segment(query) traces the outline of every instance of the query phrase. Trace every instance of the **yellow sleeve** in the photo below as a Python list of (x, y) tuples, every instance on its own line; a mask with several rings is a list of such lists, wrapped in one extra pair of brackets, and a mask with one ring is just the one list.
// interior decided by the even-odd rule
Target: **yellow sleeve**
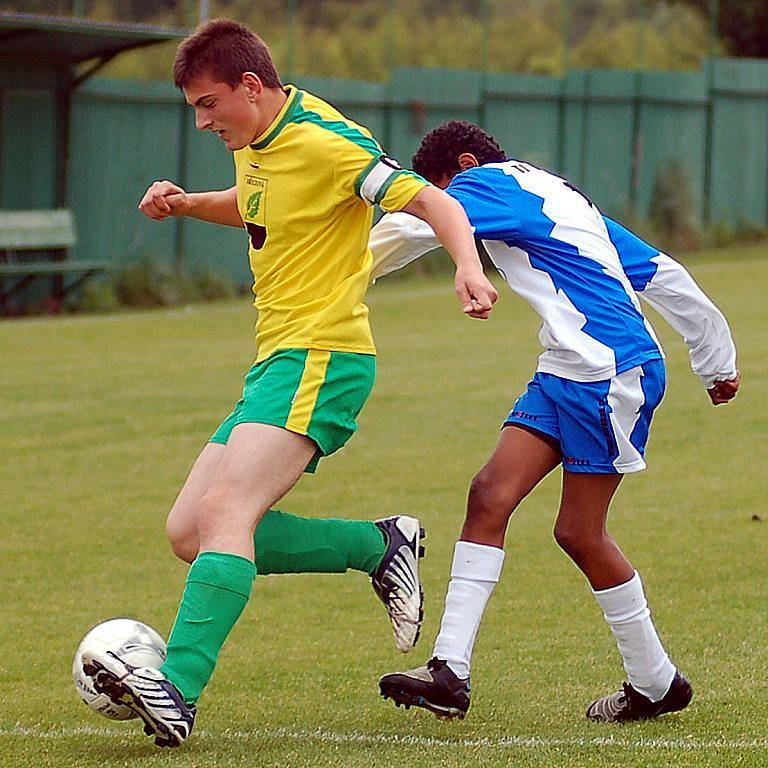
[(403, 210), (418, 192), (430, 184), (427, 181), (413, 171), (401, 170), (391, 176), (387, 186), (380, 193), (380, 198), (377, 202), (383, 210), (389, 213)]
[(343, 151), (337, 152), (334, 161), (334, 176), (337, 189), (343, 197), (353, 194), (359, 197), (368, 205), (379, 205), (386, 211), (402, 210), (419, 190), (429, 183), (413, 172), (405, 170), (394, 160), (385, 155), (373, 138), (365, 137), (365, 142), (352, 140), (344, 142)]

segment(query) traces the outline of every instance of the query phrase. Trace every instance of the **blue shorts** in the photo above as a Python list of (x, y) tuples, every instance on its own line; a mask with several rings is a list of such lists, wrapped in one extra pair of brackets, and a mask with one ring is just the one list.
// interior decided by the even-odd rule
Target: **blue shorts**
[(544, 373), (536, 373), (524, 394), (516, 401), (503, 426), (515, 425), (542, 433), (556, 441), (560, 448), (564, 469), (571, 472), (588, 473), (630, 473), (646, 469), (644, 456), (652, 415), (664, 396), (666, 378), (663, 360), (656, 359), (623, 372), (610, 379), (592, 382), (579, 382)]

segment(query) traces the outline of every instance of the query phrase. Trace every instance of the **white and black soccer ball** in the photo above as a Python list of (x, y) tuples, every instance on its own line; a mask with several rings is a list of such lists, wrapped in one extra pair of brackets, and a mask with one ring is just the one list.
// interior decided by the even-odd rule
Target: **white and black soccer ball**
[(110, 651), (132, 666), (160, 668), (166, 657), (166, 644), (162, 637), (152, 628), (137, 620), (125, 618), (116, 618), (101, 623), (91, 629), (85, 636), (78, 647), (73, 660), (72, 672), (77, 692), (81, 699), (94, 711), (112, 720), (126, 720), (136, 716), (127, 706), (112, 702), (109, 697), (96, 691), (91, 680), (83, 671), (82, 660), (83, 653), (87, 651), (100, 655)]

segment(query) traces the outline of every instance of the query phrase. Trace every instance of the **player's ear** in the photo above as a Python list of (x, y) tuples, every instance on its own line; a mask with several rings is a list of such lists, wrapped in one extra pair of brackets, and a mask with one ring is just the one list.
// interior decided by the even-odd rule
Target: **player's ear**
[(256, 101), (260, 97), (264, 87), (258, 75), (252, 72), (245, 72), (241, 77), (241, 82), (246, 91), (249, 101)]
[(463, 171), (473, 167), (477, 167), (480, 165), (476, 157), (471, 153), (466, 152), (460, 154), (458, 158), (458, 162), (460, 170)]

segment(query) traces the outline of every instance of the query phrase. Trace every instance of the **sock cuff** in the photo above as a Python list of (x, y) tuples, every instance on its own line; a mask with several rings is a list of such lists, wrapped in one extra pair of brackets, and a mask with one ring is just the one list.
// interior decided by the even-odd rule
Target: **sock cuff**
[(256, 568), (254, 562), (244, 557), (235, 554), (207, 551), (199, 554), (191, 566), (186, 580), (186, 584), (199, 583), (227, 590), (243, 596), (249, 599), (251, 593), (252, 585), (256, 575)]
[(606, 621), (616, 623), (632, 619), (647, 609), (647, 603), (639, 574), (635, 571), (633, 577), (628, 581), (608, 589), (593, 591), (594, 596), (603, 610)]
[(451, 572), (451, 577), (495, 583), (499, 581), (505, 555), (504, 550), (496, 547), (464, 541), (458, 541), (455, 546)]

